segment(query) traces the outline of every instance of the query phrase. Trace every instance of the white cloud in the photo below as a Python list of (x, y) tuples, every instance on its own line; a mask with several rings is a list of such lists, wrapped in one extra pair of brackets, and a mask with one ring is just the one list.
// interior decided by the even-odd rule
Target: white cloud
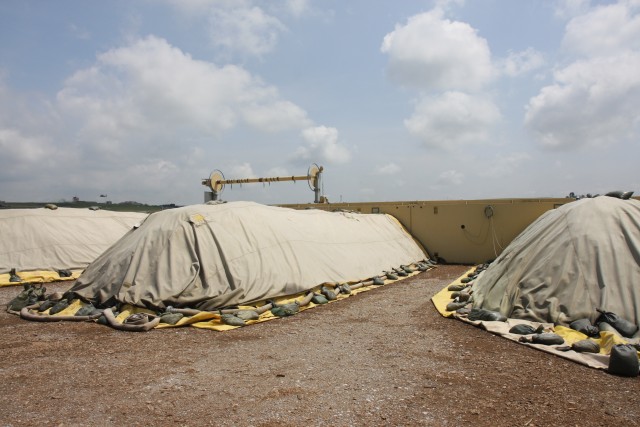
[(588, 10), (590, 6), (590, 0), (557, 0), (555, 7), (555, 15), (560, 18), (565, 19), (569, 19), (573, 17), (581, 14)]
[(255, 178), (258, 176), (254, 172), (249, 162), (245, 162), (243, 163), (234, 165), (231, 169), (228, 179), (238, 179), (251, 178)]
[(545, 62), (544, 57), (542, 53), (532, 48), (531, 48), (518, 52), (510, 52), (508, 57), (500, 62), (500, 68), (505, 75), (513, 77), (535, 70), (543, 66)]
[(535, 134), (542, 145), (551, 148), (565, 148), (583, 146), (603, 146), (638, 137), (640, 118), (640, 53), (629, 53), (613, 57), (599, 58), (576, 62), (555, 73), (555, 83), (542, 89), (538, 95), (531, 99), (527, 107), (525, 125)]
[(35, 170), (48, 166), (48, 160), (55, 152), (50, 140), (44, 137), (26, 135), (18, 129), (6, 128), (0, 128), (0, 153), (2, 153), (2, 166), (0, 169), (0, 176), (6, 179), (10, 176), (19, 176), (24, 177), (30, 174)]
[(479, 90), (490, 81), (493, 74), (490, 51), (486, 40), (478, 36), (476, 31), (467, 23), (445, 19), (442, 10), (436, 9), (429, 12), (411, 16), (405, 25), (396, 25), (395, 30), (385, 36), (380, 51), (389, 55), (388, 73), (392, 79), (402, 85), (432, 90)]
[(394, 175), (398, 173), (401, 169), (397, 164), (392, 162), (393, 163), (389, 163), (377, 168), (376, 173), (380, 175)]
[(569, 51), (590, 57), (615, 55), (623, 51), (640, 49), (640, 2), (622, 1), (616, 4), (601, 6), (574, 18), (567, 24), (566, 31), (563, 41), (563, 46)]
[(289, 11), (293, 16), (298, 17), (302, 16), (310, 10), (310, 0), (287, 0), (286, 4)]
[(302, 136), (307, 144), (303, 146), (298, 147), (294, 156), (294, 160), (302, 160), (310, 162), (345, 163), (350, 160), (350, 152), (343, 146), (338, 143), (338, 129), (324, 126), (308, 127), (302, 131)]
[(244, 120), (253, 127), (268, 132), (276, 132), (310, 125), (311, 121), (307, 117), (306, 111), (293, 103), (285, 100), (280, 100), (269, 104), (261, 103), (256, 103), (248, 105), (242, 111)]
[(481, 168), (477, 172), (479, 176), (491, 177), (498, 178), (512, 176), (522, 164), (532, 159), (530, 154), (523, 152), (514, 152), (505, 154), (501, 153), (497, 154), (494, 159), (485, 163), (485, 167)]
[(262, 8), (255, 6), (242, 6), (229, 8), (224, 7), (211, 9), (209, 19), (210, 40), (214, 46), (221, 47), (233, 53), (239, 53), (260, 56), (272, 51), (277, 43), (279, 34), (286, 30), (285, 25), (277, 18), (266, 13)]
[(65, 82), (65, 86), (58, 94), (58, 103), (65, 112), (86, 118), (85, 132), (120, 139), (126, 134), (164, 135), (168, 132), (190, 134), (216, 135), (235, 126), (241, 120), (261, 131), (270, 131), (301, 128), (310, 124), (303, 109), (290, 102), (280, 98), (276, 88), (266, 85), (241, 67), (230, 65), (219, 67), (212, 63), (197, 60), (159, 38), (147, 37), (128, 46), (111, 50), (98, 56), (98, 60), (94, 66), (77, 72)]
[(636, 0), (622, 0), (615, 4), (598, 6), (575, 17), (568, 22), (563, 42), (565, 52), (583, 57), (555, 71), (553, 84), (543, 87), (537, 96), (531, 98), (526, 108), (525, 124), (543, 147), (564, 149), (585, 146), (606, 146), (636, 139), (640, 136), (640, 54), (640, 2)]
[(418, 137), (428, 146), (442, 148), (447, 148), (488, 141), (491, 129), (501, 118), (500, 112), (492, 102), (485, 98), (471, 96), (460, 92), (447, 92), (439, 96), (422, 98), (417, 105), (411, 118), (405, 120), (405, 125), (409, 132)]
[(448, 170), (441, 173), (438, 177), (436, 181), (436, 187), (451, 186), (457, 186), (461, 185), (464, 181), (464, 174), (458, 171), (454, 170)]

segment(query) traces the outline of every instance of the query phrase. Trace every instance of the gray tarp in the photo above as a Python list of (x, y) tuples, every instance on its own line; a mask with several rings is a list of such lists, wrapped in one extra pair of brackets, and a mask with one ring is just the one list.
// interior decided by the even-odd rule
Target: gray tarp
[(613, 312), (637, 324), (640, 318), (640, 201), (601, 196), (594, 198), (575, 201), (545, 213), (519, 235), (475, 282), (474, 287), (474, 306), (501, 312), (507, 317), (566, 325), (572, 321), (588, 317), (593, 323), (598, 315), (595, 309), (600, 308)]
[(392, 216), (378, 214), (331, 213), (319, 210), (296, 210), (262, 205), (250, 202), (234, 202), (225, 204), (188, 206), (150, 215), (141, 227), (129, 233), (88, 267), (71, 290), (81, 297), (99, 303), (112, 300), (152, 308), (189, 306), (205, 309), (251, 302), (305, 291), (325, 282), (340, 282), (365, 279), (380, 274), (384, 270), (425, 259), (425, 255), (412, 238)]
[(141, 222), (148, 215), (143, 213), (119, 212), (100, 210), (94, 211), (87, 209), (59, 208), (55, 210), (40, 208), (38, 209), (14, 209), (0, 210), (0, 235), (2, 239), (0, 251), (0, 274), (8, 273), (13, 267), (17, 272), (42, 270), (53, 271), (64, 269), (83, 269), (132, 228), (134, 224)]

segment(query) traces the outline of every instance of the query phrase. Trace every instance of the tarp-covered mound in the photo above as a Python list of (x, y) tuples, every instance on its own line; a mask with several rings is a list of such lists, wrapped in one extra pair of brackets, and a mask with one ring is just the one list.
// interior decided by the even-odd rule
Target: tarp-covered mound
[(593, 323), (599, 315), (596, 308), (612, 312), (636, 324), (640, 321), (640, 224), (640, 202), (632, 199), (626, 200), (601, 196), (572, 202), (547, 212), (526, 228), (476, 280), (473, 289), (474, 307), (497, 311), (510, 318), (566, 325), (575, 320), (587, 318)]
[(423, 260), (426, 256), (413, 239), (392, 216), (379, 214), (334, 213), (317, 210), (297, 210), (262, 205), (250, 202), (233, 202), (211, 205), (195, 205), (151, 214), (140, 227), (128, 233), (87, 268), (69, 292), (100, 306), (117, 302), (156, 309), (169, 307), (190, 307), (206, 310), (227, 306), (249, 303), (305, 291), (323, 283), (353, 281), (379, 275), (381, 271)]
[(49, 209), (39, 209), (16, 209), (0, 210), (0, 234), (2, 241), (0, 252), (0, 285), (18, 284), (10, 281), (10, 273), (13, 268), (20, 279), (26, 280), (35, 275), (41, 277), (53, 272), (56, 277), (60, 270), (82, 270), (119, 239), (136, 224), (144, 220), (147, 214), (139, 213), (67, 208)]

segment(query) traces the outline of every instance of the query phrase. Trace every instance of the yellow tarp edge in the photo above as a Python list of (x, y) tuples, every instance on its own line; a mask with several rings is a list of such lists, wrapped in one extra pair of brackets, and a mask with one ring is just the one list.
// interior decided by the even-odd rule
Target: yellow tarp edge
[(471, 268), (465, 272), (465, 273), (449, 284), (436, 294), (431, 299), (437, 311), (444, 317), (453, 317), (454, 312), (446, 310), (446, 306), (452, 301), (451, 295), (453, 291), (448, 291), (448, 287), (455, 284), (462, 284), (461, 279), (468, 277), (469, 273), (473, 272), (476, 268)]
[(17, 275), (23, 280), (19, 282), (11, 282), (10, 279), (11, 275), (8, 273), (0, 274), (0, 287), (9, 286), (19, 286), (25, 283), (47, 283), (76, 280), (79, 277), (83, 270), (79, 269), (80, 270), (70, 270), (72, 274), (70, 277), (61, 277), (57, 271), (40, 270), (24, 272), (17, 272)]

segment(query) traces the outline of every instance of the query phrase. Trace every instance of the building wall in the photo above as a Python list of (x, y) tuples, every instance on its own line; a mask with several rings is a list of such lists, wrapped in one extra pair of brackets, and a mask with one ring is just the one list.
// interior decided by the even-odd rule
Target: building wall
[(423, 246), (431, 257), (440, 259), (447, 263), (472, 264), (482, 263), (493, 259), (519, 234), (530, 224), (545, 212), (573, 200), (566, 198), (550, 199), (501, 199), (442, 201), (422, 201), (367, 203), (339, 203), (282, 205), (286, 207), (298, 209), (316, 208), (330, 211), (339, 210), (347, 210), (365, 213), (387, 213), (398, 219), (403, 225)]

